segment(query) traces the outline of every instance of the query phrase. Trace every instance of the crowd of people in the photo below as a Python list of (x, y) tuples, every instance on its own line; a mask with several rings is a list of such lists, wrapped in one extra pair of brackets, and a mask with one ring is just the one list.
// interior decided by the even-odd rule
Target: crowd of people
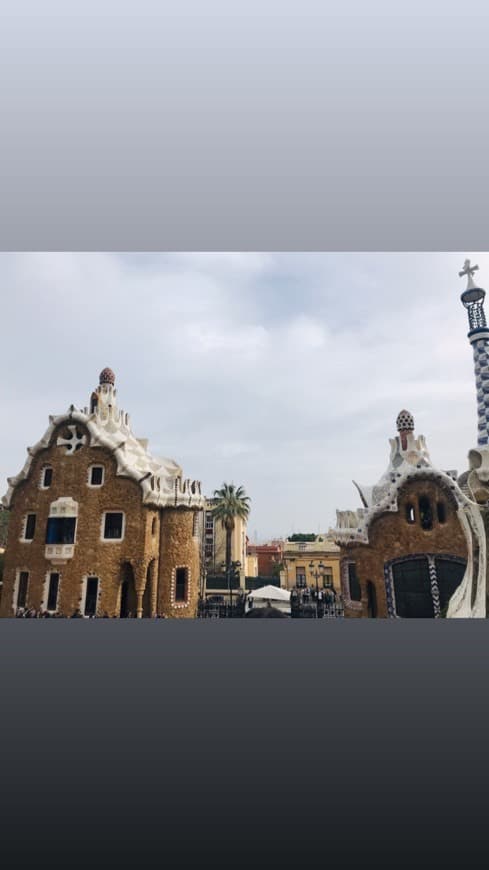
[(16, 612), (16, 618), (65, 618), (63, 614), (51, 612), (42, 609), (38, 609), (31, 607), (19, 607)]
[(316, 617), (333, 616), (337, 617), (343, 615), (343, 609), (341, 597), (331, 586), (323, 589), (317, 589), (314, 587), (297, 587), (291, 591), (291, 617)]
[[(38, 609), (31, 607), (22, 607), (17, 609), (15, 616), (18, 618), (101, 618), (137, 618), (137, 613), (129, 613), (123, 617), (113, 614), (111, 617), (107, 611), (102, 614), (92, 614), (88, 616), (84, 615), (79, 609), (74, 610), (72, 614), (68, 617), (62, 613), (50, 611), (43, 609)], [(156, 613), (153, 618), (157, 619), (168, 618), (165, 614)]]
[(337, 598), (337, 593), (331, 586), (324, 589), (317, 589), (314, 587), (296, 587), (291, 590), (291, 599), (294, 599), (298, 604), (322, 603), (326, 605), (334, 604)]

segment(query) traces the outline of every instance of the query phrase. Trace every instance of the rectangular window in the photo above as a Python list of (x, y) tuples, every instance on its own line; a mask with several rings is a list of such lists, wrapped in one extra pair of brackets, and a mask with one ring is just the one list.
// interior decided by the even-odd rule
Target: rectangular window
[(324, 572), (323, 577), (323, 587), (326, 588), (331, 588), (333, 585), (333, 575), (332, 570), (328, 569), (327, 568)]
[(49, 578), (49, 582), (47, 604), (47, 611), (55, 611), (57, 608), (58, 593), (59, 585), (59, 573), (51, 573)]
[(26, 607), (27, 593), (28, 589), (29, 573), (24, 571), (21, 571), (19, 577), (18, 589), (17, 596), (17, 607), (22, 608)]
[(359, 580), (356, 571), (356, 567), (354, 563), (349, 563), (348, 566), (349, 591), (350, 595), (350, 599), (353, 601), (361, 601), (361, 589)]
[(47, 522), (46, 539), (46, 544), (70, 544), (74, 543), (76, 526), (76, 517), (50, 517)]
[(44, 488), (48, 488), (51, 486), (53, 474), (53, 469), (50, 467), (44, 469), (42, 481), (42, 485)]
[(187, 568), (176, 568), (175, 591), (175, 601), (187, 601), (188, 582), (187, 584), (188, 576), (188, 572)]
[(99, 581), (97, 577), (88, 577), (86, 586), (85, 607), (84, 612), (85, 616), (96, 616), (98, 593), (98, 587)]
[(25, 540), (31, 540), (34, 538), (36, 523), (36, 514), (28, 514), (26, 518), (24, 537)]
[(103, 483), (104, 470), (102, 466), (93, 466), (90, 471), (90, 484), (93, 486), (101, 486)]
[(306, 587), (306, 574), (305, 567), (296, 567), (296, 587)]
[(116, 540), (122, 538), (123, 530), (123, 514), (120, 512), (111, 512), (105, 514), (104, 529), (104, 539)]

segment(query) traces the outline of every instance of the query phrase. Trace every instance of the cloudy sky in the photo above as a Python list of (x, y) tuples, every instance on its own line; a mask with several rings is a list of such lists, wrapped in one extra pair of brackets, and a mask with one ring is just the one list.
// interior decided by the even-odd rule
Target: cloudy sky
[(471, 349), (466, 338), (467, 318), (459, 297), (466, 284), (457, 277), (466, 255), (481, 266), (476, 276), (489, 290), (489, 254), (467, 253), (30, 253), (0, 254), (2, 349), (0, 463), (0, 489), (5, 493), (7, 476), (16, 474), (23, 465), (27, 446), (36, 442), (46, 430), (49, 414), (63, 412), (71, 403), (83, 408), (105, 365), (114, 368), (120, 406), (130, 413), (135, 435), (149, 438), (152, 453), (177, 459), (187, 476), (201, 480), (208, 495), (225, 480), (244, 485), (252, 500), (249, 537), (259, 540), (300, 531), (324, 531), (335, 523), (335, 509), (356, 508), (360, 502), (351, 480), (374, 484), (386, 467), (397, 414), (404, 407), (414, 414), (417, 432), (426, 435), (433, 462), (442, 468), (464, 470), (468, 449), (476, 443), (476, 406)]

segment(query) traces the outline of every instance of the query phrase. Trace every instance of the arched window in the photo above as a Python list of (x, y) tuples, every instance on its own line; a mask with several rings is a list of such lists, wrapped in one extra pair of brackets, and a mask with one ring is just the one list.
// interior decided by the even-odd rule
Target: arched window
[(152, 536), (155, 536), (156, 532), (156, 517), (153, 517), (151, 527), (151, 532)]
[(433, 513), (431, 504), (430, 499), (426, 496), (420, 496), (418, 501), (420, 522), (421, 526), (423, 530), (431, 530), (433, 526)]
[(409, 504), (406, 504), (406, 519), (408, 523), (413, 524), (415, 521), (415, 512), (414, 507), (411, 503), (407, 503)]
[(444, 502), (438, 500), (437, 505), (437, 516), (439, 524), (444, 524), (446, 521), (446, 506)]
[(89, 467), (88, 478), (88, 485), (91, 487), (101, 487), (104, 482), (104, 467), (100, 465), (93, 465)]
[(41, 478), (41, 485), (40, 483), (42, 489), (46, 489), (50, 487), (52, 482), (53, 476), (53, 470), (51, 466), (47, 466), (42, 469)]

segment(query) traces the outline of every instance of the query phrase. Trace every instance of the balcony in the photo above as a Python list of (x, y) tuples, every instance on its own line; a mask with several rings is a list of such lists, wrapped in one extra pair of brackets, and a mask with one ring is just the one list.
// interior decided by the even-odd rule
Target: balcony
[(45, 548), (45, 558), (53, 562), (64, 562), (74, 556), (74, 544), (47, 544)]

